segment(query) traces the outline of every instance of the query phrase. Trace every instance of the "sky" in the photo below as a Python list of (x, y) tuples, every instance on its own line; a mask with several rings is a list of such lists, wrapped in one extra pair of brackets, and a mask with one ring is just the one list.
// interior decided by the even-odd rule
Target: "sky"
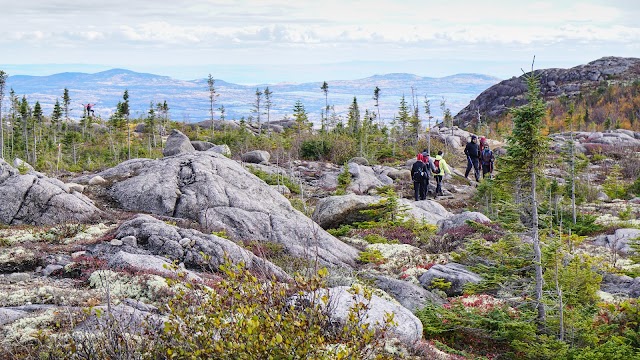
[(636, 0), (525, 1), (501, 0), (373, 0), (363, 1), (341, 0), (152, 0), (0, 0), (0, 69), (11, 75), (47, 75), (67, 71), (94, 72), (115, 68), (121, 68), (170, 76), (186, 80), (201, 79), (212, 73), (214, 78), (236, 83), (249, 84), (355, 79), (373, 75), (399, 72), (438, 77), (461, 73), (479, 73), (504, 78), (521, 75), (523, 69), (529, 69), (535, 55), (535, 68), (572, 67), (606, 56), (640, 57), (640, 3)]

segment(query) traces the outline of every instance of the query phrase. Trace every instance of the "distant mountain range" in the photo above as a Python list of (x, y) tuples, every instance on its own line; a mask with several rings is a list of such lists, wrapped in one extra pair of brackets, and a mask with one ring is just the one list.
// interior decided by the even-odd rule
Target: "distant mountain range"
[[(194, 122), (209, 119), (209, 93), (206, 79), (186, 81), (159, 75), (135, 72), (123, 69), (113, 69), (92, 74), (84, 73), (61, 73), (48, 76), (32, 76), (20, 75), (10, 76), (7, 81), (7, 94), (12, 87), (19, 97), (26, 96), (31, 105), (39, 101), (46, 115), (50, 114), (57, 97), (61, 99), (65, 87), (69, 89), (71, 99), (70, 114), (72, 118), (82, 117), (83, 104), (89, 103), (96, 104), (94, 108), (96, 114), (106, 119), (114, 112), (117, 104), (122, 98), (124, 90), (128, 90), (132, 117), (145, 116), (151, 103), (167, 101), (172, 119), (178, 121)], [(478, 74), (460, 74), (439, 78), (422, 77), (403, 73), (395, 73), (354, 80), (326, 80), (329, 86), (328, 101), (340, 115), (344, 116), (355, 95), (362, 113), (367, 109), (374, 110), (373, 92), (376, 86), (380, 88), (380, 112), (384, 121), (389, 122), (397, 112), (401, 96), (405, 96), (408, 106), (412, 104), (412, 88), (417, 97), (422, 112), (425, 94), (430, 99), (432, 115), (437, 119), (441, 118), (440, 102), (444, 99), (448, 108), (455, 114), (483, 91), (501, 80), (497, 78)], [(271, 120), (278, 120), (291, 113), (297, 99), (303, 103), (312, 121), (318, 122), (325, 104), (325, 96), (321, 89), (322, 81), (297, 84), (286, 83), (251, 85), (241, 85), (215, 80), (215, 88), (220, 95), (216, 101), (215, 108), (224, 105), (228, 121), (251, 116), (257, 87), (262, 91), (268, 86), (273, 93), (272, 97), (273, 105), (270, 112)], [(216, 109), (215, 118), (219, 118), (220, 112)], [(5, 95), (5, 109), (9, 104)], [(261, 119), (267, 120), (264, 114)]]

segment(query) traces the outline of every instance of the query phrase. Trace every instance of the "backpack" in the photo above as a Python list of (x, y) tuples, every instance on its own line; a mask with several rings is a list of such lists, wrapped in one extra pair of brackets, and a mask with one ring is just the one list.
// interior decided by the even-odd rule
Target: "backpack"
[(492, 155), (493, 155), (491, 150), (489, 149), (484, 149), (483, 153), (482, 154), (482, 161), (484, 165), (489, 165), (491, 162)]
[(424, 177), (425, 175), (424, 168), (421, 168), (413, 173), (413, 180), (416, 181), (420, 181), (425, 178)]
[(439, 174), (440, 173), (440, 169), (439, 164), (440, 164), (440, 160), (436, 159), (433, 164), (434, 164), (434, 168), (435, 168), (434, 172), (435, 174)]

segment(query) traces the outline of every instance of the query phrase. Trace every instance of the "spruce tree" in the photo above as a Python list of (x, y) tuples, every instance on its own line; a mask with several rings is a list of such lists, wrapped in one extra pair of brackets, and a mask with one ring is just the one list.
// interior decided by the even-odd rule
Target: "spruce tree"
[(356, 136), (359, 130), (360, 126), (360, 112), (357, 100), (358, 99), (354, 96), (352, 103), (348, 110), (348, 115), (347, 124), (348, 130), (352, 136)]
[(8, 74), (1, 70), (0, 71), (0, 158), (4, 160), (4, 121), (2, 115), (2, 108), (5, 91), (6, 83), (6, 79), (8, 78)]
[(265, 101), (265, 105), (267, 117), (267, 131), (269, 136), (271, 135), (270, 120), (270, 110), (273, 104), (272, 102), (272, 98), (271, 97), (273, 92), (268, 89), (270, 88), (266, 87), (264, 91)]
[(375, 106), (377, 110), (378, 121), (381, 122), (382, 120), (380, 114), (379, 102), (380, 96), (380, 89), (377, 85), (374, 90), (373, 100), (375, 101)]
[(213, 141), (214, 133), (214, 106), (216, 98), (220, 95), (216, 92), (215, 85), (215, 78), (214, 80), (211, 74), (209, 74), (208, 77), (207, 81), (209, 94), (210, 106), (211, 133), (211, 137)]
[[(501, 170), (496, 179), (500, 183), (506, 186), (520, 185), (520, 189), (528, 189), (530, 193), (530, 200), (521, 202), (522, 208), (521, 220), (526, 223), (531, 230), (531, 235), (533, 239), (535, 278), (535, 294), (537, 313), (537, 320), (539, 329), (543, 329), (546, 318), (546, 312), (544, 307), (542, 290), (543, 280), (539, 232), (538, 205), (536, 189), (537, 179), (541, 175), (542, 165), (549, 150), (548, 140), (541, 132), (546, 111), (546, 105), (540, 94), (538, 77), (533, 71), (525, 76), (528, 89), (527, 96), (528, 104), (510, 110), (513, 117), (514, 126), (511, 135), (507, 137), (506, 155), (501, 158)], [(526, 206), (531, 206), (527, 210)]]
[(257, 121), (258, 127), (258, 131), (260, 134), (261, 130), (261, 124), (260, 120), (261, 110), (261, 105), (263, 92), (256, 88), (256, 93), (255, 91), (256, 99), (253, 106), (255, 108), (251, 111), (256, 114)]
[(64, 88), (63, 95), (63, 106), (65, 118), (66, 121), (70, 120), (69, 119), (69, 108), (71, 99), (69, 94), (69, 90), (66, 88)]
[(293, 116), (297, 125), (298, 133), (299, 133), (305, 130), (309, 127), (308, 119), (308, 115), (306, 111), (304, 106), (300, 100), (297, 100), (294, 106), (293, 112)]

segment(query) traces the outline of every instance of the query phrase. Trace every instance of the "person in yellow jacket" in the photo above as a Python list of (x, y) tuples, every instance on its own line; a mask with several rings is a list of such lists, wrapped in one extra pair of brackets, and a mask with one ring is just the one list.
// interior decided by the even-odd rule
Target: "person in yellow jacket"
[(434, 176), (436, 180), (436, 191), (435, 196), (443, 195), (442, 187), (442, 183), (444, 175), (447, 174), (451, 175), (452, 173), (448, 165), (442, 156), (444, 152), (439, 151), (433, 162), (433, 169)]

